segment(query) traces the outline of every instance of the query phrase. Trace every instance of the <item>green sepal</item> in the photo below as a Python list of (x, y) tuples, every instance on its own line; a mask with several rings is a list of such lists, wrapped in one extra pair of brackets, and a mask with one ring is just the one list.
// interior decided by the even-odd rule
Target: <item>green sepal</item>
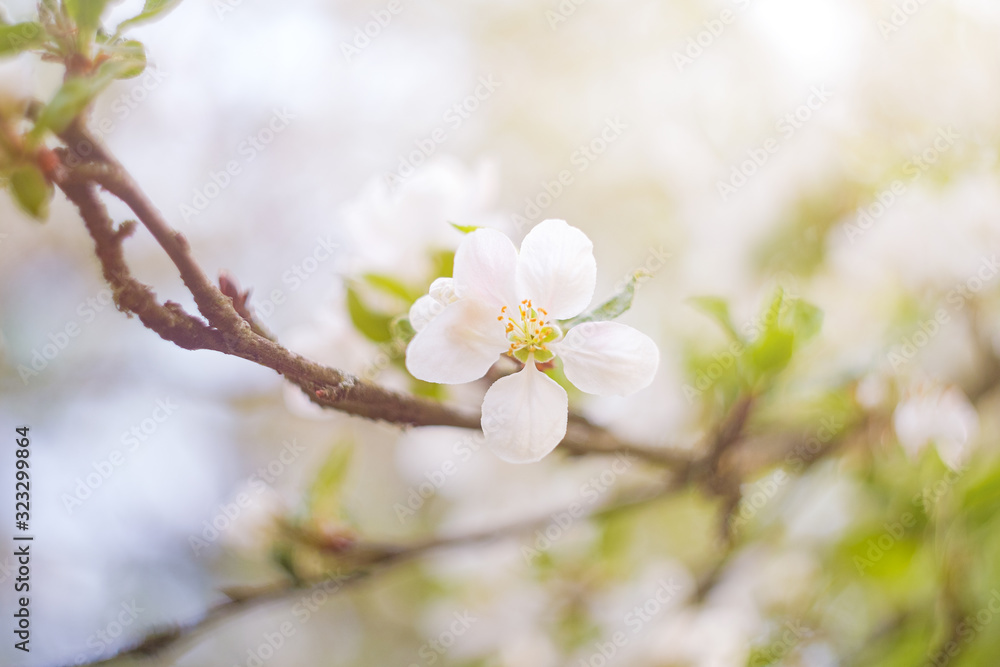
[(639, 281), (648, 279), (651, 275), (644, 270), (638, 270), (633, 273), (620, 291), (596, 307), (574, 318), (560, 322), (563, 329), (568, 330), (582, 323), (614, 320), (626, 312), (631, 308), (634, 298), (637, 285)]
[(482, 227), (470, 225), (461, 225), (457, 223), (453, 222), (449, 222), (450, 225), (460, 232), (464, 234), (468, 234), (477, 230), (482, 229)]
[(173, 9), (180, 4), (181, 0), (146, 0), (145, 4), (141, 13), (120, 23), (116, 29), (116, 35), (120, 35), (125, 30), (139, 24), (155, 20)]
[(403, 344), (407, 344), (417, 334), (411, 323), (407, 315), (399, 315), (391, 321), (389, 326), (391, 335), (394, 340)]

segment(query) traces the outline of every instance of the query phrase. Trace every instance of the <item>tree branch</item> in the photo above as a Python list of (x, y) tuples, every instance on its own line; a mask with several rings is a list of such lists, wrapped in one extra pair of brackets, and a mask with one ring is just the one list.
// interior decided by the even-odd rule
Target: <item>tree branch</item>
[(172, 302), (160, 304), (151, 288), (134, 278), (124, 258), (123, 241), (134, 231), (135, 223), (130, 221), (124, 223), (116, 229), (92, 184), (66, 183), (61, 186), (68, 199), (74, 203), (80, 211), (90, 235), (94, 239), (96, 253), (101, 265), (104, 278), (112, 288), (115, 301), (119, 309), (138, 316), (146, 327), (156, 332), (163, 338), (185, 349), (207, 349), (221, 351), (225, 349), (221, 336), (202, 321), (186, 313), (180, 305)]
[[(324, 590), (328, 593), (337, 592), (358, 584), (376, 574), (434, 552), (456, 547), (465, 547), (515, 537), (548, 525), (553, 519), (550, 515), (515, 523), (497, 529), (456, 536), (436, 538), (404, 546), (357, 543), (346, 545), (341, 541), (330, 542), (325, 536), (292, 529), (295, 538), (301, 543), (351, 565), (352, 569), (346, 574), (326, 572), (323, 576), (306, 580), (293, 578), (260, 586), (226, 590), (229, 599), (210, 608), (202, 617), (185, 624), (152, 632), (137, 643), (112, 655), (84, 663), (79, 667), (95, 667), (112, 663), (124, 658), (147, 658), (161, 653), (192, 639), (219, 624), (250, 609), (286, 599), (296, 594)], [(665, 498), (682, 488), (674, 484), (659, 484), (646, 489), (616, 504), (595, 510), (585, 518), (592, 519), (637, 508)]]
[[(436, 425), (480, 429), (480, 417), (433, 401), (395, 392), (341, 371), (319, 365), (280, 346), (239, 309), (240, 296), (225, 293), (208, 278), (194, 258), (185, 235), (173, 229), (122, 166), (78, 120), (60, 135), (67, 148), (60, 151), (61, 165), (53, 177), (57, 185), (78, 208), (94, 241), (106, 280), (113, 285), (119, 309), (137, 314), (145, 326), (185, 349), (208, 349), (239, 357), (271, 369), (302, 389), (313, 403), (361, 417), (409, 426)], [(134, 226), (126, 222), (116, 232), (105, 208), (93, 189), (96, 183), (129, 206), (171, 259), (207, 323), (185, 312), (177, 303), (157, 304), (153, 290), (132, 278), (122, 252), (122, 242)], [(627, 453), (657, 465), (673, 468), (687, 465), (687, 459), (665, 450), (645, 448), (622, 441), (579, 416), (573, 415), (562, 448), (574, 454)]]

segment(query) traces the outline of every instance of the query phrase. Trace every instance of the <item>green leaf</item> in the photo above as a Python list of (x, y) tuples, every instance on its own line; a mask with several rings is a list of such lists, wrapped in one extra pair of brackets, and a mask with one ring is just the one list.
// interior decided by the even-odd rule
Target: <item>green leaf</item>
[(410, 391), (415, 395), (431, 399), (437, 401), (444, 401), (447, 397), (447, 393), (445, 385), (437, 384), (419, 380), (415, 378), (411, 378), (410, 383)]
[(803, 300), (786, 298), (783, 289), (778, 288), (767, 309), (761, 316), (765, 328), (750, 347), (750, 360), (758, 377), (779, 373), (787, 367), (797, 346), (815, 336), (821, 329), (824, 314), (820, 309)]
[(383, 274), (368, 273), (363, 276), (363, 280), (373, 287), (391, 296), (398, 297), (407, 303), (412, 303), (420, 294), (416, 293), (396, 278)]
[(146, 0), (145, 4), (141, 13), (120, 23), (116, 29), (116, 34), (120, 34), (126, 29), (145, 22), (156, 20), (179, 5), (181, 0)]
[(982, 471), (978, 470), (974, 473), (976, 477), (971, 480), (962, 497), (962, 516), (975, 527), (982, 527), (1000, 516), (1000, 466)]
[(776, 327), (768, 330), (755, 341), (750, 350), (750, 358), (751, 362), (760, 375), (778, 373), (786, 367), (791, 359), (796, 335), (792, 333)]
[(47, 217), (48, 213), (49, 203), (53, 195), (53, 188), (39, 168), (32, 164), (28, 164), (19, 167), (12, 172), (9, 177), (10, 187), (15, 200), (23, 210), (35, 218), (41, 220)]
[(89, 77), (74, 77), (65, 81), (52, 99), (41, 112), (31, 136), (38, 137), (46, 130), (51, 130), (56, 133), (63, 131), (87, 106), (102, 89), (110, 84), (111, 80), (100, 80)]
[(778, 288), (768, 307), (760, 317), (763, 324), (763, 330), (750, 346), (749, 353), (751, 363), (758, 376), (764, 376), (777, 373), (784, 369), (791, 359), (795, 341), (795, 336), (793, 331), (782, 326), (782, 309), (785, 302), (783, 289)]
[(737, 330), (732, 321), (728, 303), (723, 299), (719, 297), (709, 296), (703, 297), (695, 297), (688, 299), (688, 303), (710, 317), (717, 322), (726, 333), (735, 341), (739, 342), (742, 340)]
[(129, 79), (140, 75), (145, 70), (147, 63), (147, 57), (144, 45), (136, 40), (126, 40), (105, 46), (103, 50), (120, 64), (116, 78), (121, 79)]
[(449, 222), (449, 224), (462, 233), (467, 234), (477, 230), (482, 228), (478, 226), (466, 225), (461, 225), (454, 222)]
[(453, 275), (454, 260), (455, 250), (442, 250), (433, 253), (431, 258), (433, 263), (433, 269), (432, 274), (434, 277), (449, 276)]
[(334, 447), (313, 480), (308, 493), (308, 506), (311, 517), (322, 519), (343, 519), (342, 507), (343, 492), (353, 454), (353, 446), (345, 443)]
[(69, 15), (80, 29), (88, 31), (96, 31), (100, 26), (100, 20), (109, 0), (64, 0), (64, 4)]
[(0, 25), (0, 56), (12, 56), (43, 44), (46, 38), (46, 34), (40, 24), (35, 22), (24, 22), (12, 25)]
[(384, 343), (393, 340), (390, 326), (394, 317), (373, 311), (363, 302), (358, 293), (352, 286), (347, 288), (347, 308), (353, 324), (363, 335), (373, 342)]
[(594, 520), (594, 524), (598, 531), (599, 536), (594, 548), (597, 560), (605, 570), (626, 575), (634, 565), (632, 561), (633, 553), (632, 547), (636, 527), (635, 522), (628, 514), (617, 514), (613, 513), (601, 516)]
[(561, 327), (566, 330), (583, 323), (590, 322), (608, 321), (615, 319), (623, 314), (631, 308), (634, 298), (638, 280), (647, 278), (650, 274), (643, 270), (639, 270), (633, 273), (622, 289), (610, 298), (593, 309), (574, 318), (559, 323)]
[(124, 77), (135, 71), (136, 66), (135, 62), (112, 59), (104, 63), (91, 75), (83, 77), (74, 77), (66, 80), (48, 104), (42, 109), (35, 127), (30, 134), (31, 138), (36, 141), (40, 139), (45, 130), (50, 130), (55, 133), (61, 132), (78, 116), (82, 113), (94, 98), (116, 79)]
[(814, 337), (821, 330), (824, 316), (823, 311), (814, 305), (800, 299), (791, 301), (789, 317), (791, 321), (791, 327), (800, 343)]
[(289, 542), (280, 542), (273, 545), (271, 552), (271, 556), (274, 563), (286, 573), (295, 582), (301, 581), (295, 563), (295, 555), (293, 547)]
[(139, 62), (145, 67), (146, 58), (144, 46), (140, 43), (133, 40), (129, 42), (123, 42), (122, 56), (113, 58), (101, 64), (90, 78), (96, 80), (100, 86), (100, 91), (114, 80), (128, 78), (135, 75), (136, 68)]

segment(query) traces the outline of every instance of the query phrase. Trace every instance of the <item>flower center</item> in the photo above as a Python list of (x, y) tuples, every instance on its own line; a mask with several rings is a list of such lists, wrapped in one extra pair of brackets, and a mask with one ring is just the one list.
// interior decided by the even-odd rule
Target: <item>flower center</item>
[(508, 306), (503, 306), (498, 321), (507, 320), (506, 329), (507, 338), (510, 343), (508, 354), (525, 364), (532, 356), (536, 362), (544, 363), (554, 358), (555, 354), (546, 345), (562, 337), (562, 332), (556, 323), (546, 321), (547, 313), (544, 309), (536, 309), (530, 300), (524, 300), (518, 306), (518, 318), (508, 313)]

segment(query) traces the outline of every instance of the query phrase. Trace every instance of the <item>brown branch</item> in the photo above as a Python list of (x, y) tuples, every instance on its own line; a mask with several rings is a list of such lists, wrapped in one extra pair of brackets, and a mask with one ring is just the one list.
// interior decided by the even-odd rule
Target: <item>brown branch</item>
[(625, 454), (652, 463), (676, 470), (682, 470), (692, 462), (690, 456), (668, 448), (659, 448), (655, 449), (631, 444), (623, 441), (606, 429), (591, 422), (581, 415), (570, 412), (567, 434), (559, 447), (573, 455), (612, 454)]
[[(121, 309), (138, 314), (144, 325), (185, 349), (208, 349), (238, 356), (273, 370), (301, 388), (314, 403), (361, 417), (412, 426), (438, 425), (480, 429), (480, 416), (458, 411), (440, 403), (392, 391), (338, 370), (319, 365), (280, 346), (240, 310), (242, 294), (226, 293), (209, 280), (194, 258), (184, 234), (173, 230), (131, 177), (100, 142), (77, 121), (59, 136), (68, 148), (59, 152), (62, 163), (53, 176), (57, 185), (78, 208), (94, 240), (105, 277), (113, 286)], [(174, 263), (207, 323), (185, 312), (177, 303), (158, 304), (151, 289), (130, 277), (121, 246), (132, 225), (125, 224), (116, 233), (105, 208), (93, 190), (96, 183), (129, 206)], [(576, 415), (561, 446), (573, 454), (627, 453), (658, 465), (669, 467), (685, 465), (688, 461), (663, 450), (650, 449), (627, 443)]]
[(250, 326), (253, 332), (276, 343), (276, 337), (267, 330), (255, 317), (249, 307), (249, 299), (251, 290), (242, 290), (235, 278), (228, 271), (221, 271), (219, 277), (219, 288), (224, 295), (232, 300), (233, 305), (237, 312)]
[(96, 252), (105, 279), (112, 288), (114, 300), (118, 308), (127, 313), (137, 315), (142, 323), (168, 341), (188, 350), (205, 349), (222, 351), (224, 347), (221, 336), (202, 321), (186, 313), (178, 304), (171, 302), (160, 304), (151, 288), (135, 279), (125, 261), (122, 245), (124, 240), (134, 231), (135, 223), (126, 221), (116, 229), (103, 204), (99, 199), (94, 186), (90, 184), (66, 183), (60, 186), (66, 195), (79, 209), (89, 232), (94, 240)]
[(238, 337), (249, 325), (238, 313), (232, 301), (208, 278), (194, 258), (188, 241), (182, 233), (172, 229), (159, 211), (150, 201), (124, 168), (110, 156), (97, 168), (86, 170), (78, 169), (77, 174), (85, 173), (93, 181), (128, 205), (166, 253), (178, 270), (182, 280), (192, 295), (201, 313), (213, 327), (225, 333)]
[(730, 509), (738, 502), (739, 492), (740, 476), (722, 465), (724, 457), (744, 436), (744, 431), (754, 403), (753, 396), (741, 396), (735, 402), (709, 439), (706, 453), (683, 469), (684, 478), (700, 480), (708, 493), (725, 499)]
[(189, 623), (153, 631), (138, 642), (111, 655), (81, 664), (85, 667), (94, 667), (116, 663), (126, 658), (141, 659), (159, 655), (183, 641), (196, 637), (228, 619), (251, 609), (282, 600), (296, 593), (306, 594), (332, 586), (338, 591), (356, 585), (381, 569), (407, 559), (402, 557), (386, 557), (383, 562), (372, 565), (371, 569), (358, 570), (342, 576), (330, 576), (307, 583), (290, 580), (230, 591), (228, 595), (229, 599), (212, 607), (201, 617)]
[[(434, 538), (406, 546), (359, 543), (347, 544), (340, 540), (331, 541), (325, 536), (289, 527), (285, 530), (302, 544), (334, 557), (339, 564), (347, 563), (353, 568), (347, 574), (333, 576), (328, 572), (321, 577), (306, 580), (294, 578), (260, 586), (232, 589), (225, 592), (229, 599), (212, 607), (201, 617), (186, 624), (154, 631), (135, 644), (109, 656), (86, 663), (81, 667), (93, 667), (112, 663), (124, 658), (146, 658), (157, 655), (195, 637), (229, 618), (256, 607), (286, 599), (297, 594), (333, 587), (338, 592), (397, 565), (412, 561), (431, 553), (454, 547), (464, 547), (516, 537), (552, 523), (552, 516), (546, 516), (514, 523), (497, 529), (456, 536)], [(586, 517), (592, 519), (637, 508), (665, 498), (681, 488), (673, 484), (659, 484), (642, 491), (614, 505), (598, 508)]]

